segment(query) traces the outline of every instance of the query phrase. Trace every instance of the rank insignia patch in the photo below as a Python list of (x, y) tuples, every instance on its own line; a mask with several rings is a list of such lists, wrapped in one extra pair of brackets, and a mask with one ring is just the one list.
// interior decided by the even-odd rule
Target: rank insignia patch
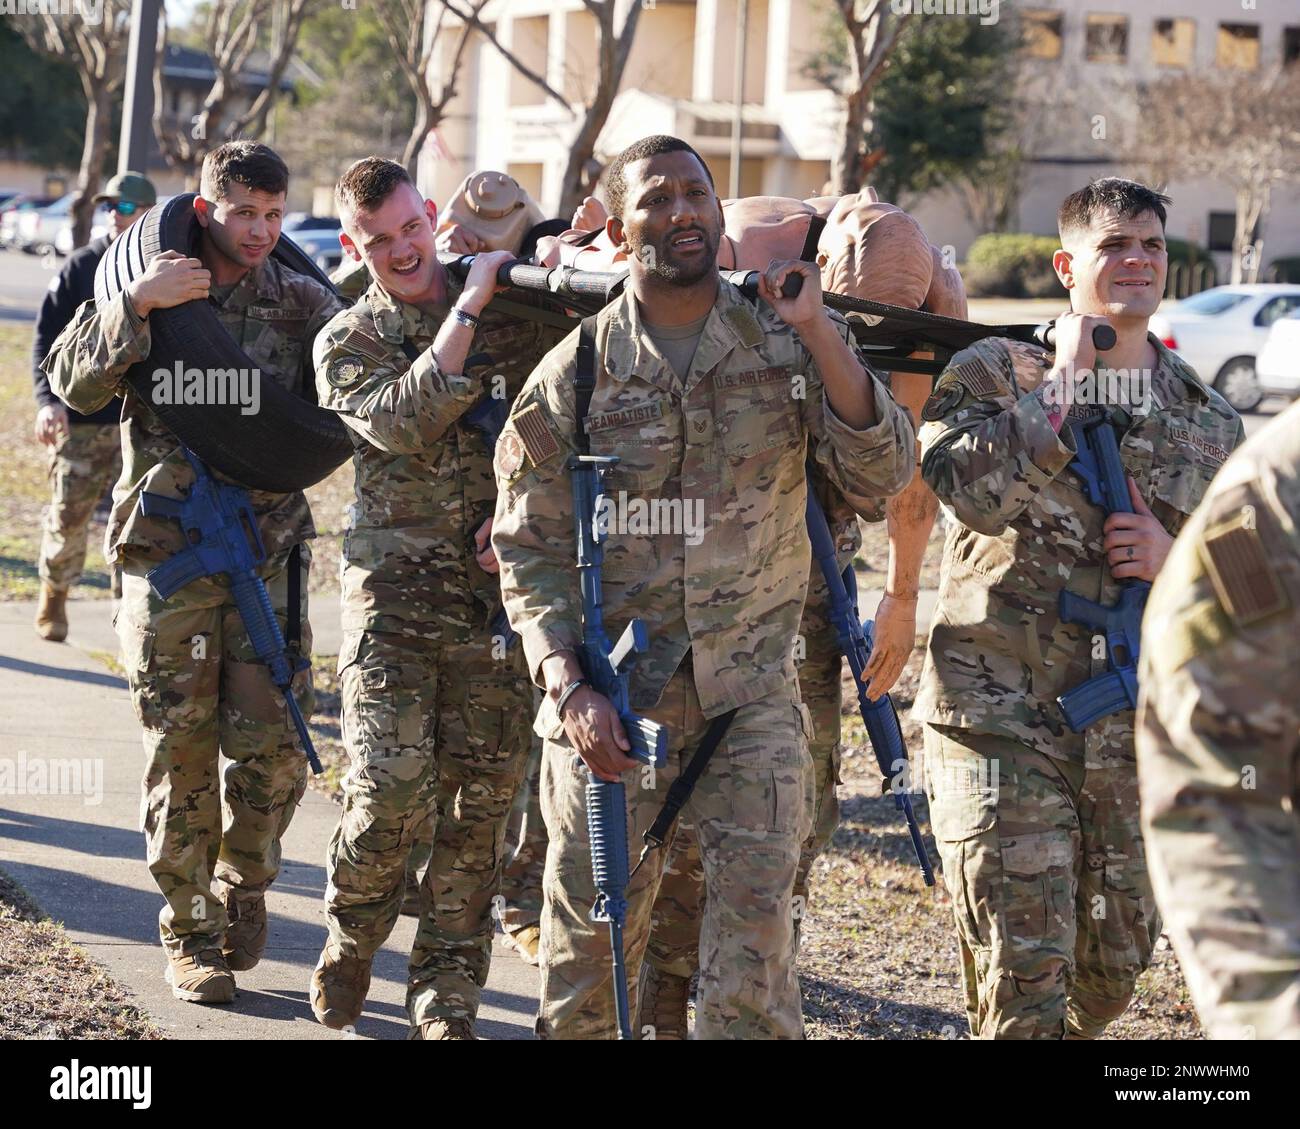
[(327, 378), (330, 384), (337, 388), (347, 388), (353, 386), (361, 379), (365, 372), (365, 366), (358, 357), (344, 357), (331, 362), (327, 372)]

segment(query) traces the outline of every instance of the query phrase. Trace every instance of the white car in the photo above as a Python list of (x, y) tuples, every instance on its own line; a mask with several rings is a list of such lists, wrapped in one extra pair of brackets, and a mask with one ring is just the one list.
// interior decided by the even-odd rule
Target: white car
[(1239, 412), (1253, 411), (1266, 396), (1256, 374), (1256, 361), (1275, 322), (1300, 306), (1300, 285), (1288, 284), (1221, 285), (1180, 301), (1164, 303), (1149, 324), (1152, 332), (1186, 361), (1205, 382), (1211, 385)]
[(1257, 357), (1256, 368), (1260, 385), (1266, 394), (1283, 396), (1293, 399), (1300, 397), (1300, 307), (1274, 322), (1264, 346)]
[[(92, 241), (102, 236), (111, 234), (110, 214), (106, 205), (102, 204), (96, 207), (92, 217), (92, 225), (88, 241)], [(53, 246), (56, 254), (62, 257), (70, 254), (73, 249), (72, 224), (69, 218), (56, 233)]]

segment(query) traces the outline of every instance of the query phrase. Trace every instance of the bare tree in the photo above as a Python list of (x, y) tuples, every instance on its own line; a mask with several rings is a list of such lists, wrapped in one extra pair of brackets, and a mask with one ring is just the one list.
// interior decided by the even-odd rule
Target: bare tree
[(573, 115), (578, 125), (570, 145), (568, 162), (562, 178), (559, 215), (570, 215), (589, 192), (592, 181), (592, 164), (596, 145), (620, 87), (642, 10), (647, 5), (641, 0), (632, 0), (620, 28), (616, 29), (616, 10), (619, 0), (583, 0), (583, 5), (597, 21), (597, 66), (594, 89), (585, 103), (574, 105), (550, 86), (544, 77), (530, 68), (500, 43), (493, 29), (479, 19), (477, 13), (462, 11), (454, 0), (443, 0), (453, 13), (478, 28), (519, 73), (533, 82)]
[[(488, 0), (469, 0), (467, 16), (458, 27), (449, 28), (446, 23), (447, 12), (456, 10), (446, 3), (439, 3), (436, 22), (431, 29), (425, 25), (432, 8), (423, 0), (374, 0), (374, 9), (384, 29), (398, 65), (416, 97), (416, 116), (402, 156), (402, 162), (414, 178), (420, 151), (427, 136), (441, 122), (448, 104), (455, 95), (464, 52), (477, 24), (477, 15)], [(432, 61), (446, 34), (456, 36), (448, 63), (442, 70), (437, 92), (433, 88)]]
[[(204, 44), (216, 74), (198, 113), (189, 124), (190, 128), (168, 128), (164, 116), (163, 71), (168, 38), (165, 13), (154, 68), (154, 131), (167, 162), (185, 175), (190, 188), (197, 188), (200, 165), (208, 152), (223, 142), (242, 137), (258, 138), (265, 132), (269, 115), (280, 96), (280, 86), (303, 23), (316, 0), (212, 0), (204, 29)], [(231, 113), (231, 99), (243, 84), (241, 74), (264, 33), (269, 35), (277, 6), (282, 14), (271, 43), (265, 86), (242, 113)]]
[(1300, 183), (1300, 67), (1275, 67), (1263, 72), (1229, 69), (1178, 75), (1152, 83), (1144, 91), (1144, 113), (1140, 122), (1142, 150), (1150, 165), (1167, 173), (1205, 175), (1231, 186), (1235, 194), (1236, 213), (1231, 274), (1232, 283), (1255, 282), (1263, 263), (1262, 221), (1267, 217), (1272, 189), (1278, 185)]
[(895, 12), (889, 0), (835, 0), (846, 41), (835, 42), (828, 50), (812, 58), (804, 69), (806, 73), (840, 96), (845, 107), (840, 143), (832, 158), (830, 179), (833, 193), (842, 195), (860, 191), (869, 173), (885, 155), (883, 151), (869, 152), (867, 141), (872, 96), (903, 30), (911, 19), (911, 11), (900, 14)]
[(93, 217), (93, 198), (98, 190), (101, 171), (111, 144), (111, 113), (115, 95), (120, 91), (124, 79), (126, 46), (129, 35), (130, 0), (105, 0), (99, 24), (88, 23), (76, 10), (67, 15), (41, 14), (39, 20), (14, 21), (26, 41), (36, 50), (76, 66), (88, 104), (82, 154), (71, 212), (74, 247), (80, 247), (88, 241)]

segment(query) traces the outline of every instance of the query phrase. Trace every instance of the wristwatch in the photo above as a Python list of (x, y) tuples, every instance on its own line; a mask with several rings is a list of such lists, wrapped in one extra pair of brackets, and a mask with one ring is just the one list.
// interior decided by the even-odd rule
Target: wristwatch
[(469, 313), (458, 306), (454, 306), (451, 312), (451, 316), (460, 324), (472, 329), (478, 329), (480, 325), (480, 317)]
[(557, 699), (556, 710), (556, 717), (562, 720), (564, 707), (575, 692), (582, 687), (590, 685), (587, 679), (583, 678), (578, 678), (565, 687)]

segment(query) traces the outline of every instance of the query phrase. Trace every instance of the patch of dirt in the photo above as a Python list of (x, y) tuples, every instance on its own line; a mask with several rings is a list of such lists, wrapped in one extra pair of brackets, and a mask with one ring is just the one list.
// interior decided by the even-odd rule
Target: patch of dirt
[(80, 948), (68, 939), (61, 925), (49, 920), (14, 881), (0, 871), (0, 1039), (163, 1039), (163, 1034), (120, 986)]

